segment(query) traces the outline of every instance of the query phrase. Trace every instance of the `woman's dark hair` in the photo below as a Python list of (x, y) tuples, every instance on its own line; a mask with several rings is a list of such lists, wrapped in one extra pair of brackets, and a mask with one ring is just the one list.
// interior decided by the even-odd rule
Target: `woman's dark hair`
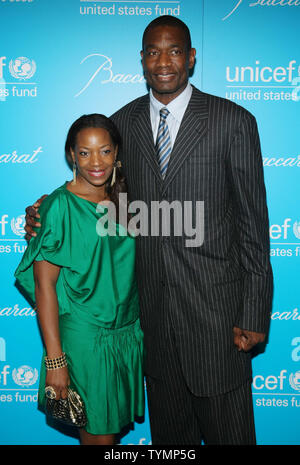
[[(65, 145), (65, 151), (67, 162), (71, 168), (73, 164), (71, 153), (71, 149), (74, 150), (75, 148), (78, 133), (82, 130), (88, 128), (101, 128), (107, 130), (111, 138), (114, 145), (120, 150), (121, 144), (121, 137), (119, 132), (113, 121), (104, 115), (94, 113), (96, 114), (83, 115), (74, 122), (71, 126), (68, 133)], [(116, 166), (116, 180), (113, 186), (111, 186), (111, 180), (112, 176), (110, 176), (106, 183), (106, 192), (109, 196), (110, 200), (114, 203), (118, 214), (119, 210), (119, 194), (127, 192), (127, 187), (125, 179), (120, 168)]]

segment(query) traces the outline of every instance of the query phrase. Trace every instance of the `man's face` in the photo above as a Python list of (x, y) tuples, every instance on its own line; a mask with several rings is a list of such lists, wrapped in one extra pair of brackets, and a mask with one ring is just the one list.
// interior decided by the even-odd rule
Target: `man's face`
[(189, 75), (189, 71), (194, 65), (196, 51), (192, 48), (188, 51), (184, 33), (181, 28), (170, 26), (157, 26), (149, 31), (146, 35), (144, 44), (144, 48), (141, 52), (142, 61), (145, 77), (149, 86), (152, 88), (153, 94), (162, 103), (167, 104), (180, 94), (186, 87)]

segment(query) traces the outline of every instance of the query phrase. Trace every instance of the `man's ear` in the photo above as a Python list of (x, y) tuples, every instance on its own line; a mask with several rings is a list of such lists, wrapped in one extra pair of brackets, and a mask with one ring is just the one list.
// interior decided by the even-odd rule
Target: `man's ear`
[(141, 61), (143, 68), (144, 70), (144, 54), (143, 50), (140, 51)]
[(189, 69), (192, 69), (194, 67), (196, 54), (196, 50), (195, 48), (191, 48), (189, 52)]

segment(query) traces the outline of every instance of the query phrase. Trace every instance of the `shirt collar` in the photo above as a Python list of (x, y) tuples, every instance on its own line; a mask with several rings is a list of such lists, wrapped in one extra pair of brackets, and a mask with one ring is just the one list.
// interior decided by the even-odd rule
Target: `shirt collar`
[(187, 106), (191, 97), (192, 93), (192, 85), (188, 82), (186, 87), (183, 92), (182, 92), (173, 100), (167, 105), (165, 105), (158, 101), (153, 95), (152, 89), (150, 89), (150, 105), (155, 112), (155, 113), (159, 113), (161, 108), (166, 107), (170, 112), (175, 119), (180, 123), (182, 119)]

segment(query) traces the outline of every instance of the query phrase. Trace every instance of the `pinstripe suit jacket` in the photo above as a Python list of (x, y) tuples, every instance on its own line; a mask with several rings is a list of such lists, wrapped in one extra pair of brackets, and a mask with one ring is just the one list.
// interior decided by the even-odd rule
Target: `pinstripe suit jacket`
[(141, 304), (141, 323), (144, 331), (147, 357), (146, 370), (150, 375), (156, 366), (155, 341), (161, 314), (161, 297), (167, 285), (169, 298), (169, 319), (174, 331), (179, 358), (187, 384), (194, 394), (203, 396), (219, 394), (233, 389), (251, 377), (251, 356), (237, 350), (233, 342), (233, 326), (266, 333), (269, 323), (272, 295), (272, 274), (269, 258), (268, 216), (259, 139), (255, 118), (246, 110), (230, 101), (201, 92), (194, 87), (192, 96), (184, 116), (174, 145), (165, 180), (161, 177), (154, 147), (149, 108), (149, 94), (135, 100), (111, 116), (121, 132), (123, 144), (120, 156), (128, 184), (130, 201), (141, 200), (150, 205), (151, 201), (191, 201), (194, 207), (197, 200), (204, 201), (204, 243), (198, 247), (186, 247), (187, 235), (164, 237), (160, 235), (152, 237), (137, 237), (136, 265)]

